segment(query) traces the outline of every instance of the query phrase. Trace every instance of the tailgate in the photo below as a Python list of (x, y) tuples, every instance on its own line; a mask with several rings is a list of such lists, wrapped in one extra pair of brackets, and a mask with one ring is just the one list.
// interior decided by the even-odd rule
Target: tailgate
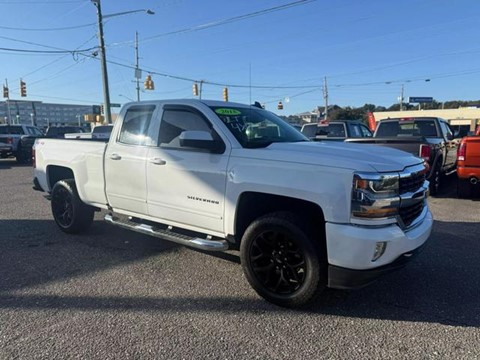
[(406, 138), (398, 137), (372, 137), (374, 138), (352, 139), (347, 139), (346, 142), (351, 142), (360, 143), (371, 144), (393, 148), (400, 150), (405, 151), (416, 156), (419, 156), (420, 145), (427, 142), (424, 137), (410, 137)]
[(467, 140), (466, 157), (464, 165), (467, 167), (479, 167), (480, 169), (480, 136), (476, 137), (469, 137)]

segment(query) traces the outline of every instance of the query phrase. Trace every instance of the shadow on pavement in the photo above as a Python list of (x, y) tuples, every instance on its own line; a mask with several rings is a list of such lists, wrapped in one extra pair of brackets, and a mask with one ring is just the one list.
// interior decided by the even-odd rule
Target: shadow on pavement
[[(96, 222), (86, 236), (68, 236), (55, 229), (54, 221), (0, 220), (0, 275), (0, 309), (58, 309), (150, 311), (154, 312), (187, 311), (228, 313), (239, 312), (292, 312), (267, 303), (259, 298), (242, 298), (217, 295), (209, 297), (187, 296), (158, 297), (130, 296), (77, 296), (22, 294), (14, 291), (44, 283), (59, 281), (73, 276), (77, 277), (127, 263), (136, 262), (169, 250), (178, 246)], [(325, 291), (322, 296), (307, 308), (296, 312), (306, 315), (330, 315), (348, 317), (414, 322), (440, 323), (455, 326), (480, 327), (480, 264), (478, 260), (480, 224), (436, 222), (432, 236), (424, 251), (404, 269), (386, 276), (368, 287), (352, 292), (329, 290)], [(237, 256), (229, 254), (224, 260), (238, 262)], [(228, 295), (228, 284), (220, 284)], [(215, 278), (209, 284), (215, 286)]]

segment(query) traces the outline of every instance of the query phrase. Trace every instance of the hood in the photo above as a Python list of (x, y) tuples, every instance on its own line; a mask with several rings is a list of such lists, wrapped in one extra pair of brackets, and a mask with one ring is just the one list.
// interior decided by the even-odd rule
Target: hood
[(317, 142), (274, 143), (265, 148), (258, 149), (238, 149), (233, 151), (232, 156), (238, 156), (266, 160), (291, 162), (351, 169), (358, 171), (373, 172), (371, 171), (382, 172), (402, 171), (409, 166), (416, 165), (423, 162), (422, 159), (400, 150), (368, 144), (359, 144), (340, 142), (321, 141)]

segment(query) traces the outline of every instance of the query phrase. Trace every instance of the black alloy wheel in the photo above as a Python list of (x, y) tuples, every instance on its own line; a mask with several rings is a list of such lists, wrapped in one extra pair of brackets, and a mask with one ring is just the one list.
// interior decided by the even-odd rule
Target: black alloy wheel
[(51, 207), (53, 216), (57, 224), (61, 230), (67, 233), (79, 233), (84, 231), (92, 224), (94, 215), (94, 208), (82, 202), (79, 196), (73, 179), (69, 179), (67, 180), (59, 180), (54, 186), (52, 190)]
[(246, 230), (242, 238), (240, 246), (240, 255), (243, 269), (246, 277), (250, 284), (257, 293), (268, 301), (280, 306), (289, 307), (299, 307), (310, 303), (325, 286), (327, 277), (326, 254), (322, 254), (320, 244), (324, 239), (317, 239), (306, 230), (308, 226), (290, 212), (276, 212), (261, 217), (253, 221)]
[(275, 293), (282, 294), (291, 294), (298, 290), (304, 283), (307, 270), (307, 266), (304, 255), (301, 248), (295, 244), (294, 240), (283, 232), (277, 231), (266, 231), (254, 239), (249, 250), (249, 255), (251, 262), (252, 271), (265, 288)]
[(435, 196), (439, 194), (441, 186), (442, 174), (440, 168), (442, 163), (438, 162), (437, 162), (435, 166), (435, 168), (430, 179), (430, 194)]
[(73, 215), (74, 217), (73, 208), (73, 204), (72, 195), (65, 187), (61, 187), (53, 193), (51, 201), (53, 215), (60, 227), (68, 228), (73, 222)]

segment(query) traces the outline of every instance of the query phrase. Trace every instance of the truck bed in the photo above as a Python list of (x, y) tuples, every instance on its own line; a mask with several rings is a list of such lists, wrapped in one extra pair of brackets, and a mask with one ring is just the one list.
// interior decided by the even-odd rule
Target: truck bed
[(47, 139), (43, 138), (37, 140), (35, 144), (35, 155), (37, 160), (36, 164), (41, 164), (42, 168), (37, 170), (44, 171), (47, 175), (40, 184), (44, 191), (50, 192), (54, 184), (49, 181), (55, 172), (63, 167), (72, 169), (75, 176), (78, 192), (80, 197), (83, 201), (92, 205), (103, 206), (107, 203), (105, 192), (104, 163), (104, 154), (106, 149), (107, 143), (103, 141), (82, 140), (70, 139)]

